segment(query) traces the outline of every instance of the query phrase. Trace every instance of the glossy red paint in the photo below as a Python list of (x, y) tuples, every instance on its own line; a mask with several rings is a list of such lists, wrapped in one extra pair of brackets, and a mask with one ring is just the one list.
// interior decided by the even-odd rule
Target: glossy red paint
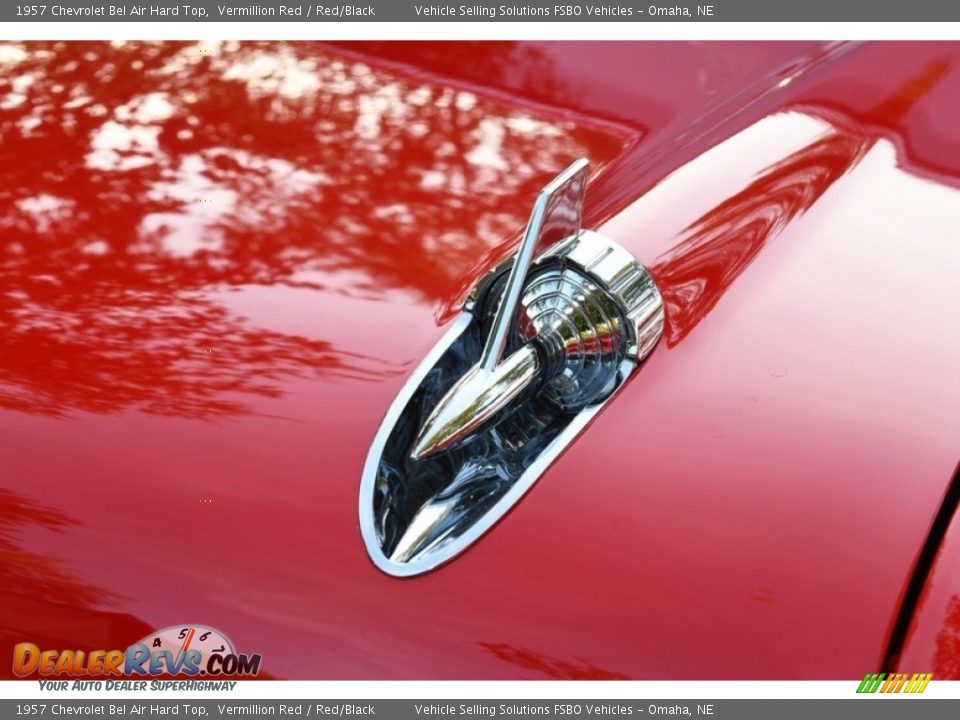
[[(904, 646), (896, 663), (896, 669), (902, 671), (912, 667), (922, 667), (939, 680), (960, 680), (960, 580), (957, 569), (960, 565), (960, 518), (954, 517), (947, 529), (918, 601), (916, 610), (907, 632)], [(960, 467), (954, 483), (960, 481)]]
[[(879, 666), (908, 576), (957, 460), (960, 340), (950, 329), (960, 298), (960, 224), (957, 44), (834, 45), (769, 43), (352, 44), (348, 46), (30, 43), (0, 49), (0, 334), (0, 431), (3, 441), (0, 518), (0, 674), (14, 642), (29, 639), (71, 648), (189, 621), (221, 628), (242, 651), (260, 652), (271, 676), (291, 678), (856, 678)], [(357, 527), (357, 495), (363, 459), (381, 417), (409, 373), (440, 336), (478, 274), (513, 247), (538, 187), (579, 153), (594, 160), (586, 219), (646, 262), (664, 289), (669, 311), (666, 339), (620, 396), (489, 536), (441, 571), (405, 582), (381, 575), (366, 558)]]

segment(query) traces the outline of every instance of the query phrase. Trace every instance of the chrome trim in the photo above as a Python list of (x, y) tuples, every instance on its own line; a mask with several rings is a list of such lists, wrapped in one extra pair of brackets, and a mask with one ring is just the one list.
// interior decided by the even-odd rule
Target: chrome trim
[(479, 366), (491, 373), (501, 358), (531, 262), (537, 253), (556, 240), (567, 237), (574, 237), (580, 232), (581, 214), (587, 176), (588, 161), (583, 157), (572, 163), (546, 186), (539, 193), (509, 276), (506, 287), (498, 307), (492, 330), (486, 342)]
[[(661, 337), (664, 320), (663, 301), (650, 274), (623, 247), (590, 230), (578, 230), (586, 163), (578, 160), (542, 192), (509, 276), (504, 282), (505, 263), (480, 280), (455, 322), (412, 374), (390, 406), (376, 434), (364, 466), (359, 499), (360, 530), (368, 553), (375, 565), (390, 576), (405, 577), (425, 573), (454, 558), (487, 532), (529, 489), (620, 389)], [(551, 230), (578, 228), (532, 257), (526, 257)], [(551, 199), (563, 194), (558, 219), (552, 216)], [(508, 347), (512, 354), (499, 360)]]
[(361, 534), (369, 556), (379, 568), (390, 575), (401, 576), (418, 574), (433, 568), (439, 562), (419, 570), (404, 572), (409, 566), (398, 565), (385, 556), (378, 542), (372, 510), (375, 485), (379, 461), (389, 436), (402, 412), (429, 372), (444, 353), (463, 333), (474, 320), (470, 313), (461, 313), (440, 340), (430, 351), (404, 384), (382, 419), (366, 459), (362, 475), (359, 503), (359, 519)]
[(629, 353), (640, 361), (650, 352), (662, 333), (664, 318), (662, 299), (653, 279), (644, 267), (626, 250), (612, 241), (593, 231), (583, 230), (574, 238), (553, 248), (537, 261), (543, 263), (553, 257), (560, 257), (584, 271), (619, 303), (626, 316), (630, 338)]
[[(595, 417), (605, 405), (619, 393), (623, 386), (622, 381), (607, 399), (578, 413), (570, 423), (539, 455), (515, 483), (486, 514), (463, 533), (434, 551), (424, 553), (417, 559), (407, 562), (395, 556), (387, 558), (377, 542), (372, 513), (363, 511), (372, 506), (376, 467), (380, 452), (374, 451), (378, 443), (381, 447), (392, 427), (387, 421), (397, 406), (395, 402), (379, 431), (364, 468), (360, 497), (360, 527), (367, 553), (375, 565), (386, 574), (396, 577), (411, 577), (429, 572), (453, 559), (473, 544), (489, 530), (528, 492), (541, 476)], [(625, 380), (637, 366), (632, 360), (624, 360), (619, 373)], [(417, 388), (414, 383), (411, 393)], [(399, 405), (401, 411), (405, 403)]]

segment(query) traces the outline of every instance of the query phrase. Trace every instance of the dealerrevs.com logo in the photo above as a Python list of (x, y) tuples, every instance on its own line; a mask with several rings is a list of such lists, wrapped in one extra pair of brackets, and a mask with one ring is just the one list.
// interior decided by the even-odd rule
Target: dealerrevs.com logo
[(150, 635), (124, 649), (94, 650), (89, 652), (67, 649), (42, 649), (32, 642), (21, 642), (14, 646), (13, 671), (17, 677), (104, 679), (128, 678), (175, 677), (187, 678), (254, 677), (260, 673), (261, 655), (237, 653), (232, 642), (222, 633), (212, 628), (200, 625), (185, 625), (166, 628)]

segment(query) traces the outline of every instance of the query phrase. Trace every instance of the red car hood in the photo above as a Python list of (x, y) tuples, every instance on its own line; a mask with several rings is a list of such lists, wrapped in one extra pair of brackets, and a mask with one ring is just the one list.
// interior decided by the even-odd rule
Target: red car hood
[[(190, 622), (213, 624), (280, 678), (853, 678), (879, 667), (913, 566), (957, 461), (960, 273), (960, 141), (955, 122), (960, 96), (957, 44), (842, 46), (786, 43), (608, 44), (130, 44), (0, 45), (0, 324), (0, 431), (4, 440), (0, 501), (0, 655), (22, 640), (58, 648), (123, 647), (157, 628)], [(632, 250), (659, 282), (668, 308), (665, 338), (630, 384), (495, 530), (453, 563), (427, 576), (402, 581), (380, 573), (367, 558), (357, 527), (357, 495), (364, 458), (382, 416), (411, 371), (440, 337), (479, 274), (512, 250), (538, 187), (579, 154), (593, 160), (585, 222)]]

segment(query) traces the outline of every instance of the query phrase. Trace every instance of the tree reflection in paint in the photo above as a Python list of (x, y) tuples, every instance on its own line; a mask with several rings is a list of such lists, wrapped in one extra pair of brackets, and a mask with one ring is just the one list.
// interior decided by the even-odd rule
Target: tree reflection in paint
[(396, 76), (304, 44), (58, 43), (0, 45), (0, 250), (1, 406), (57, 416), (76, 410), (112, 412), (127, 408), (168, 415), (211, 417), (249, 411), (245, 397), (278, 395), (283, 378), (322, 373), (374, 378), (392, 369), (370, 358), (352, 356), (322, 338), (325, 318), (318, 318), (318, 339), (258, 329), (223, 306), (216, 293), (253, 285), (288, 285), (385, 299), (394, 291), (431, 303), (448, 296), (471, 265), (520, 226), (538, 186), (576, 154), (610, 157), (620, 141), (609, 134), (482, 99), (471, 93)]
[(86, 608), (96, 605), (112, 603), (120, 599), (105, 589), (94, 586), (78, 578), (64, 568), (58, 559), (23, 549), (15, 540), (16, 532), (27, 526), (41, 527), (58, 533), (76, 525), (76, 521), (56, 509), (40, 505), (20, 494), (0, 488), (0, 586), (4, 593), (20, 594), (38, 601), (71, 604), (77, 607)]
[(10, 660), (15, 643), (27, 641), (36, 643), (46, 648), (70, 648), (86, 651), (125, 646), (150, 631), (150, 627), (132, 615), (105, 609), (126, 599), (105, 588), (78, 576), (61, 560), (51, 554), (25, 549), (17, 536), (22, 532), (41, 530), (64, 533), (78, 525), (76, 520), (56, 509), (46, 506), (10, 490), (0, 489), (0, 646), (7, 661), (0, 664), (0, 679), (14, 679)]

